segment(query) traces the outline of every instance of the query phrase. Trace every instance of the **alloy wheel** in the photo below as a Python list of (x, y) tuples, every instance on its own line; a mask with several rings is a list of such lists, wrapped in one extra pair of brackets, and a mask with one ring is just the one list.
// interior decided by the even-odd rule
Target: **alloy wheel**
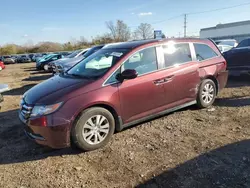
[(209, 83), (207, 83), (204, 87), (202, 91), (202, 99), (205, 103), (209, 104), (213, 99), (215, 95), (215, 89), (213, 85)]
[(101, 115), (97, 115), (93, 116), (87, 120), (83, 127), (82, 134), (84, 139), (88, 144), (92, 145), (96, 145), (102, 142), (107, 136), (109, 132), (110, 127), (108, 119), (105, 116)]

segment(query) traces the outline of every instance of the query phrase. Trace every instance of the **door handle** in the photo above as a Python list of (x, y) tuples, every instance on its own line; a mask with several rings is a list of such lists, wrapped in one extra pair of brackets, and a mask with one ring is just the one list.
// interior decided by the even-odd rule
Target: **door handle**
[(165, 82), (171, 81), (173, 79), (174, 75), (170, 75), (172, 76), (169, 76), (165, 78), (164, 77)]
[(159, 85), (169, 82), (173, 79), (174, 75), (170, 75), (172, 76), (167, 76), (167, 77), (155, 80), (154, 83), (155, 85)]

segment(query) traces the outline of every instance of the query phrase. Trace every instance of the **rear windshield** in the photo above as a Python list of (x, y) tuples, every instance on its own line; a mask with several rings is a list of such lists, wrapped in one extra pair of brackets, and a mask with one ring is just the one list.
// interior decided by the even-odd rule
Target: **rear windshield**
[(246, 40), (241, 41), (237, 47), (237, 48), (242, 47), (249, 47), (250, 45), (250, 39), (246, 39)]

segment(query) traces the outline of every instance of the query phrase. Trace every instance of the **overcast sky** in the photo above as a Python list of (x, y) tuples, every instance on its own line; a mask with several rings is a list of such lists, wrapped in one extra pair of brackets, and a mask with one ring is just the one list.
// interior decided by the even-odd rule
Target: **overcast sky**
[[(121, 19), (130, 26), (132, 30), (141, 23), (152, 23), (153, 29), (160, 29), (168, 36), (174, 36), (183, 35), (183, 29), (184, 13), (199, 12), (233, 6), (250, 2), (250, 0), (212, 0), (208, 1), (200, 0), (93, 0), (89, 1), (81, 0), (1, 0), (0, 33), (0, 45), (11, 43), (24, 44), (28, 42), (36, 43), (42, 41), (66, 42), (74, 39), (78, 39), (83, 36), (90, 40), (92, 36), (100, 35), (108, 31), (105, 25), (106, 21)], [(187, 35), (198, 35), (200, 28), (215, 26), (217, 23), (226, 23), (238, 21), (250, 20), (250, 4), (249, 5), (241, 6), (234, 8), (211, 12), (199, 14), (188, 15), (187, 20)]]

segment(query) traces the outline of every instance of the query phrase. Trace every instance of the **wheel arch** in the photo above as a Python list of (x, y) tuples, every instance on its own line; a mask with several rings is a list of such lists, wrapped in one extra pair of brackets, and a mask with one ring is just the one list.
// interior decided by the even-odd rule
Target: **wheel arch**
[(74, 125), (78, 120), (82, 114), (85, 110), (90, 108), (99, 107), (103, 108), (107, 110), (113, 115), (115, 122), (115, 131), (119, 131), (118, 132), (122, 130), (122, 121), (120, 117), (115, 109), (115, 108), (108, 104), (102, 103), (95, 103), (97, 104), (93, 104), (82, 109), (78, 113), (74, 119), (72, 125)]

